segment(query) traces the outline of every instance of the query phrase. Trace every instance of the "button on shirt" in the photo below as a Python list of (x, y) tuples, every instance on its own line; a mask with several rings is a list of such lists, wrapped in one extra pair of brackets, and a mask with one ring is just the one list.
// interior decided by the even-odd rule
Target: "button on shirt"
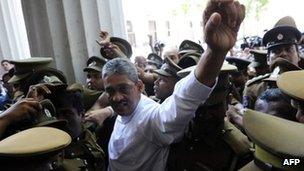
[(207, 99), (212, 90), (212, 88), (206, 86), (199, 82), (192, 71), (188, 76), (177, 82), (173, 94), (169, 97), (161, 104), (156, 102), (144, 95), (142, 95), (136, 108), (132, 114), (128, 116), (118, 116), (116, 120), (109, 144), (109, 166), (108, 170), (113, 171), (120, 171), (124, 170), (127, 171), (138, 170), (143, 171), (147, 170), (160, 171), (165, 170), (167, 158), (169, 153), (169, 146), (171, 143), (179, 141), (183, 136), (184, 131), (189, 122), (194, 116), (198, 105)]

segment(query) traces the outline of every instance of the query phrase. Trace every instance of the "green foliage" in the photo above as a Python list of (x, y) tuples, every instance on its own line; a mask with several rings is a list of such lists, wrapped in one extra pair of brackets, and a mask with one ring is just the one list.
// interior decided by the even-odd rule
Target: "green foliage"
[(242, 0), (242, 1), (246, 7), (246, 16), (254, 16), (258, 21), (260, 16), (261, 11), (263, 11), (267, 6), (269, 2), (269, 0)]
[(200, 12), (202, 11), (204, 6), (203, 4), (207, 2), (207, 0), (176, 0), (176, 3), (180, 3), (180, 4), (177, 8), (172, 11), (172, 14), (175, 16), (179, 14), (185, 15), (189, 14), (190, 10), (195, 10)]

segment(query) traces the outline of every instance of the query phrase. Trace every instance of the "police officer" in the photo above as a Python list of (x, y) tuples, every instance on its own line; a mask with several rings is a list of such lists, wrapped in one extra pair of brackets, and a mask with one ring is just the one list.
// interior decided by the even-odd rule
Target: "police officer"
[(101, 77), (102, 73), (102, 68), (105, 63), (108, 60), (102, 57), (92, 56), (87, 61), (87, 66), (83, 70), (87, 75), (86, 86), (83, 86), (83, 85), (79, 83), (75, 83), (69, 86), (68, 89), (70, 91), (77, 91), (82, 93), (85, 111), (87, 111), (92, 107), (104, 90), (103, 83), (103, 81)]
[(177, 72), (181, 70), (182, 68), (177, 65), (174, 61), (169, 58), (165, 58), (165, 62), (160, 69), (154, 71), (158, 76), (157, 75), (157, 79), (154, 83), (154, 88), (155, 98), (160, 100), (160, 104), (161, 103), (168, 97), (173, 93), (174, 87), (176, 83), (180, 78), (181, 77), (177, 76)]
[(157, 69), (159, 69), (162, 65), (164, 61), (163, 60), (160, 56), (154, 53), (150, 53), (147, 58), (148, 59), (148, 63), (150, 62), (151, 64), (156, 66)]
[(1, 170), (12, 170), (16, 171), (20, 170), (35, 170), (40, 171), (59, 170), (63, 170), (62, 166), (63, 162), (62, 158), (64, 154), (63, 150), (71, 143), (71, 137), (65, 132), (61, 130), (55, 128), (47, 127), (37, 127), (29, 129), (17, 133), (0, 141), (0, 158)]
[(28, 78), (36, 71), (41, 69), (46, 68), (50, 65), (53, 60), (52, 58), (46, 57), (35, 57), (31, 58), (11, 61), (11, 63), (15, 65), (14, 68), (14, 73), (13, 77), (9, 80), (8, 81), (9, 84), (13, 84), (14, 91), (13, 100), (13, 101), (17, 101), (19, 100), (26, 95), (27, 92), (29, 87), (26, 83)]
[(299, 122), (304, 123), (304, 100), (303, 81), (304, 71), (302, 70), (300, 71), (294, 71), (286, 72), (282, 74), (278, 77), (277, 84), (280, 90), (281, 90), (288, 96), (292, 98), (292, 103), (293, 107), (297, 109), (297, 112), (296, 117)]
[[(104, 164), (105, 160), (104, 152), (97, 143), (95, 137), (92, 132), (85, 127), (82, 122), (84, 111), (81, 95), (79, 92), (71, 92), (66, 90), (66, 86), (60, 78), (64, 78), (63, 74), (59, 72), (49, 72), (46, 71), (42, 72), (37, 72), (33, 74), (29, 80), (31, 83), (31, 89), (38, 92), (32, 94), (34, 95), (33, 99), (48, 99), (54, 105), (56, 114), (54, 115), (59, 119), (66, 120), (67, 124), (62, 129), (68, 133), (72, 137), (72, 141), (68, 148), (65, 150), (65, 154), (63, 162), (63, 168), (66, 170), (80, 170), (84, 169), (93, 170), (101, 170), (106, 168)], [(43, 86), (44, 91), (40, 91)]]
[(250, 61), (248, 60), (236, 57), (226, 57), (226, 61), (228, 61), (228, 63), (233, 65), (237, 67), (238, 70), (230, 73), (232, 86), (231, 87), (231, 92), (233, 96), (234, 100), (233, 100), (232, 99), (230, 103), (234, 104), (237, 103), (232, 101), (238, 101), (236, 102), (241, 103), (242, 103), (242, 97), (244, 88), (247, 81), (249, 77), (247, 71), (248, 66), (250, 63)]
[(272, 71), (268, 77), (262, 80), (264, 82), (266, 82), (267, 88), (277, 88), (277, 86), (276, 82), (279, 75), (285, 72), (290, 71), (296, 70), (300, 70), (303, 69), (295, 65), (287, 60), (283, 58), (278, 58), (276, 59), (275, 59), (270, 67), (271, 72)]
[[(266, 32), (263, 38), (263, 43), (266, 47), (268, 52), (267, 53), (268, 64), (271, 65), (276, 58), (283, 58), (287, 60), (297, 66), (298, 66), (300, 59), (299, 54), (298, 47), (297, 43), (300, 41), (301, 35), (300, 31), (297, 28), (294, 19), (288, 16), (279, 20), (272, 29)], [(250, 108), (252, 109), (256, 100), (256, 97), (268, 87), (262, 80), (270, 76), (270, 73), (265, 75), (259, 76), (252, 79), (247, 82), (244, 90), (243, 103), (244, 107)]]
[[(281, 74), (288, 71), (299, 70), (301, 70), (301, 68), (297, 66), (296, 66), (287, 60), (283, 58), (277, 58), (269, 68), (273, 71), (266, 78), (261, 80), (261, 84), (254, 86), (250, 89), (249, 88), (247, 93), (249, 94), (256, 95), (253, 93), (257, 92), (260, 94), (257, 98), (261, 96), (262, 96), (262, 94), (270, 89), (274, 89), (277, 88), (277, 80), (280, 75)], [(243, 127), (242, 120), (241, 122), (242, 115), (238, 115), (236, 114), (240, 112), (236, 112), (232, 111), (227, 113), (230, 118), (232, 122), (238, 125), (238, 127), (242, 128)], [(270, 105), (276, 105), (274, 104), (267, 104), (267, 110), (275, 109), (276, 107)], [(256, 101), (254, 105), (253, 103), (253, 109), (255, 106), (260, 104)], [(294, 111), (295, 110), (290, 110), (291, 116)], [(281, 110), (281, 111), (277, 113), (280, 113), (280, 115), (284, 115)], [(274, 96), (274, 92), (270, 95)], [(292, 116), (288, 117), (285, 118), (292, 118)], [(274, 110), (272, 113), (276, 113)], [(250, 84), (248, 80), (247, 85), (248, 83)], [(275, 101), (274, 98), (273, 101)], [(279, 106), (282, 107), (282, 105)]]
[(185, 40), (180, 44), (178, 53), (179, 57), (179, 60), (178, 65), (182, 68), (184, 69), (189, 67), (192, 66), (196, 65), (199, 60), (200, 57), (204, 51), (203, 47), (199, 44), (189, 40)]
[(266, 74), (270, 72), (269, 69), (269, 65), (267, 63), (267, 50), (259, 50), (253, 49), (249, 51), (253, 56), (253, 60), (248, 66), (248, 68), (254, 68), (254, 76), (258, 76)]
[[(255, 145), (254, 148), (254, 160), (241, 169), (239, 170), (244, 171), (279, 170), (303, 170), (304, 166), (302, 162), (304, 153), (304, 149), (302, 148), (304, 141), (302, 134), (304, 130), (304, 125), (299, 123), (290, 121), (273, 116), (258, 112), (248, 109), (245, 113), (243, 118), (244, 126), (246, 132)], [(301, 163), (291, 163), (291, 159), (299, 159), (295, 160)]]
[(87, 78), (86, 83), (87, 81), (87, 87), (92, 90), (102, 91), (104, 90), (103, 83), (101, 76), (102, 68), (104, 64), (105, 64), (107, 60), (106, 59), (102, 57), (93, 56), (89, 58), (87, 62), (87, 67), (82, 70), (87, 73)]
[(139, 76), (140, 79), (144, 82), (145, 86), (145, 93), (149, 96), (153, 96), (154, 94), (153, 85), (154, 87), (154, 82), (157, 78), (157, 74), (154, 73), (154, 70), (158, 69), (162, 66), (163, 62), (163, 59), (155, 53), (150, 53), (147, 58), (147, 64), (144, 70), (138, 67), (137, 68)]

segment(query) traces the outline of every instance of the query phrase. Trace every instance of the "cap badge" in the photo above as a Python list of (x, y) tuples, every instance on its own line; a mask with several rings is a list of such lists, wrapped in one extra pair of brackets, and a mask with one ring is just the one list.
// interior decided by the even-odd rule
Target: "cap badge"
[(96, 65), (96, 61), (92, 61), (94, 62), (90, 63), (88, 67), (91, 67)]
[(44, 76), (43, 81), (44, 83), (48, 83), (51, 82), (51, 78), (47, 76)]
[(278, 41), (279, 40), (282, 40), (283, 38), (283, 36), (280, 32), (277, 36)]

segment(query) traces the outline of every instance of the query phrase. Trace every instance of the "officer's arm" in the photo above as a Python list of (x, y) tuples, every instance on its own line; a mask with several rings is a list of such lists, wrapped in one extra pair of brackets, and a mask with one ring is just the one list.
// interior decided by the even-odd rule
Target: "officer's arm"
[(89, 111), (87, 112), (92, 111), (104, 108), (108, 106), (109, 106), (108, 96), (106, 92), (103, 92), (99, 97), (92, 107), (88, 110)]
[(89, 111), (85, 114), (85, 121), (94, 122), (98, 124), (98, 125), (102, 125), (105, 119), (114, 115), (114, 110), (110, 106), (105, 108)]
[(27, 98), (19, 101), (3, 112), (1, 113), (0, 118), (0, 138), (6, 129), (11, 123), (15, 123), (20, 121), (24, 119), (29, 119), (34, 117), (40, 113), (41, 107), (38, 101), (35, 100), (31, 98)]
[(245, 7), (237, 2), (232, 1), (234, 0), (210, 0), (204, 12), (203, 18), (205, 27), (204, 28), (205, 41), (208, 45), (207, 49), (200, 59), (197, 67), (195, 71), (195, 75), (198, 80), (205, 85), (211, 87), (215, 84), (215, 80), (219, 73), (224, 60), (227, 53), (234, 45), (236, 41), (237, 37), (237, 33), (242, 22), (245, 16)]

